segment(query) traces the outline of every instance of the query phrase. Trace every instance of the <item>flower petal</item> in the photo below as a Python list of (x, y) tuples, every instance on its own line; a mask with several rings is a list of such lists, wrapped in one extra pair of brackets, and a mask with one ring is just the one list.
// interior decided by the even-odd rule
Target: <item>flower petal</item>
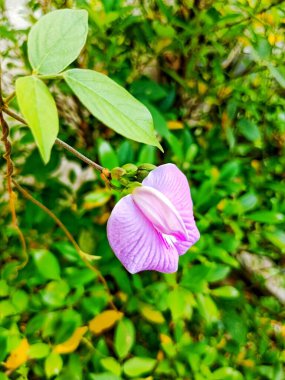
[(171, 273), (177, 271), (178, 265), (178, 254), (177, 249), (162, 236), (152, 225), (135, 204), (131, 195), (127, 195), (120, 200), (114, 208), (108, 221), (107, 228), (107, 233), (109, 242), (116, 256), (130, 273), (136, 273), (145, 270), (154, 270), (165, 273)]
[(188, 234), (188, 238), (187, 242), (178, 240), (175, 245), (180, 255), (184, 254), (189, 248), (199, 240), (200, 236), (199, 232), (196, 226), (193, 214), (193, 205), (191, 197), (189, 185), (186, 176), (173, 164), (164, 164), (155, 169), (146, 177), (142, 183), (142, 185), (152, 187), (165, 195), (172, 203), (180, 215), (186, 227)]
[(144, 215), (151, 223), (160, 233), (176, 237), (181, 240), (187, 240), (188, 234), (184, 223), (179, 213), (167, 197), (159, 191), (151, 187), (147, 186), (141, 186), (134, 189), (132, 193), (132, 197), (135, 203)]

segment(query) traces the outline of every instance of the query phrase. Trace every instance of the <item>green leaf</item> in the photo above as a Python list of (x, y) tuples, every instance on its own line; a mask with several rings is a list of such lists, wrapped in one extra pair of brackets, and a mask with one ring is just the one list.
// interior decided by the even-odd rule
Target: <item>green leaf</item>
[(33, 258), (36, 266), (39, 272), (43, 277), (47, 279), (56, 280), (60, 278), (60, 269), (59, 264), (57, 259), (53, 254), (46, 250), (37, 250), (33, 252)]
[(214, 380), (242, 380), (243, 378), (242, 374), (238, 371), (233, 368), (229, 367), (222, 367), (214, 371), (211, 378)]
[(221, 264), (216, 264), (216, 263), (211, 266), (211, 270), (209, 274), (207, 276), (207, 281), (212, 282), (220, 281), (224, 279), (229, 273), (231, 268), (228, 266)]
[(45, 365), (45, 372), (48, 378), (58, 375), (61, 371), (63, 364), (63, 363), (62, 359), (60, 355), (54, 352), (53, 352), (46, 358)]
[(155, 159), (155, 148), (152, 146), (150, 146), (146, 145), (148, 146), (143, 146), (140, 152), (138, 160), (139, 163), (145, 163), (154, 164), (156, 160)]
[(267, 68), (268, 68), (271, 75), (272, 75), (282, 88), (285, 88), (285, 79), (283, 74), (279, 69), (275, 67), (271, 64), (267, 64)]
[(119, 321), (115, 333), (115, 342), (114, 340), (115, 351), (117, 355), (120, 359), (124, 359), (129, 353), (130, 352), (135, 340), (135, 329), (133, 324), (132, 321), (126, 318), (124, 318)]
[(283, 223), (284, 221), (284, 214), (272, 211), (257, 211), (253, 213), (247, 215), (247, 218), (257, 222), (269, 224), (274, 224)]
[(211, 291), (211, 294), (217, 297), (226, 298), (238, 298), (239, 296), (240, 295), (238, 290), (232, 286), (224, 286), (215, 289)]
[(32, 345), (31, 345), (29, 349), (29, 357), (32, 359), (41, 359), (45, 357), (49, 354), (50, 350), (50, 348), (47, 344), (43, 343), (36, 343)]
[(3, 300), (5, 301), (0, 301), (0, 320), (3, 318), (10, 316), (11, 316), (17, 313), (17, 311), (13, 304), (9, 301), (7, 300)]
[(183, 319), (190, 319), (192, 315), (192, 311), (193, 297), (191, 293), (184, 289), (179, 287), (172, 289), (168, 295), (168, 305), (171, 312), (172, 318), (175, 322), (176, 321)]
[(89, 70), (73, 69), (64, 72), (64, 79), (72, 90), (91, 113), (102, 122), (118, 133), (130, 139), (147, 144), (159, 147), (162, 151), (162, 148), (156, 138), (151, 114), (146, 107), (137, 100), (123, 88), (115, 82), (103, 74)]
[(283, 252), (285, 251), (285, 234), (283, 231), (279, 230), (274, 230), (276, 231), (269, 232), (265, 232), (265, 236), (269, 241)]
[(12, 296), (12, 302), (18, 312), (22, 312), (26, 310), (28, 308), (29, 298), (26, 292), (20, 289), (19, 289), (15, 291)]
[(43, 17), (32, 27), (28, 37), (28, 54), (29, 60), (35, 72), (42, 74), (56, 74), (60, 72), (77, 58), (86, 41), (88, 30), (88, 13), (84, 10), (78, 10), (65, 9), (52, 12)]
[(70, 289), (69, 288), (68, 284), (64, 281), (51, 281), (45, 288), (42, 292), (42, 299), (45, 304), (54, 308), (61, 307), (65, 304), (66, 301), (66, 297)]
[(197, 301), (198, 309), (201, 315), (206, 321), (209, 325), (210, 324), (219, 320), (220, 316), (219, 310), (218, 310), (216, 305), (210, 296), (202, 294), (198, 294), (197, 297)]
[(207, 276), (211, 271), (211, 266), (206, 265), (202, 264), (198, 264), (188, 269), (188, 268), (184, 270), (181, 282), (181, 285), (195, 293), (201, 292), (206, 289), (205, 288), (207, 285)]
[(247, 211), (252, 209), (257, 205), (258, 201), (258, 197), (253, 193), (247, 193), (245, 194), (239, 198), (239, 201), (242, 206), (243, 210), (243, 211)]
[(151, 358), (146, 358), (134, 357), (125, 362), (124, 367), (124, 372), (127, 376), (132, 377), (137, 377), (151, 372), (154, 368), (156, 364), (156, 360)]
[(36, 143), (38, 147), (43, 160), (45, 163), (49, 162), (51, 150), (57, 136), (59, 127), (58, 115), (55, 102), (46, 85), (39, 79), (33, 76), (24, 77), (18, 78), (16, 82), (16, 94), (20, 109), (27, 122), (28, 125), (31, 129)]
[(5, 297), (9, 295), (9, 287), (6, 280), (0, 280), (0, 297)]
[(119, 376), (121, 373), (121, 367), (119, 363), (112, 357), (105, 357), (107, 358), (102, 358), (100, 362), (103, 368), (109, 371), (114, 374)]
[(250, 141), (254, 141), (258, 139), (260, 139), (260, 134), (259, 130), (257, 126), (253, 121), (243, 118), (238, 121), (237, 125), (241, 134), (248, 140)]
[(101, 165), (107, 168), (111, 169), (120, 165), (116, 154), (114, 150), (110, 144), (106, 141), (102, 139), (99, 139), (98, 144), (98, 153)]

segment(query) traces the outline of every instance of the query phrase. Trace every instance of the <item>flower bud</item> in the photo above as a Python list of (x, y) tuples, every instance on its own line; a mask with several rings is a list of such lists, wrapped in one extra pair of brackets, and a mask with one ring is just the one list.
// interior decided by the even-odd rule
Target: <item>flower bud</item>
[(136, 175), (137, 171), (137, 169), (138, 169), (136, 165), (132, 164), (126, 164), (121, 167), (126, 171), (126, 176), (129, 177), (134, 177)]
[(152, 170), (156, 168), (156, 166), (151, 164), (143, 164), (139, 166), (137, 172), (137, 178), (139, 182), (142, 182)]
[(120, 180), (120, 178), (126, 174), (126, 170), (120, 167), (116, 167), (111, 170), (111, 178), (115, 180)]

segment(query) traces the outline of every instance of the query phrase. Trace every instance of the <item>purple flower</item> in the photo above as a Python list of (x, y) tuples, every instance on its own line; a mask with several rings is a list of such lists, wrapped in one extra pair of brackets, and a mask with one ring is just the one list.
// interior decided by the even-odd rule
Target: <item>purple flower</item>
[(193, 212), (193, 206), (188, 182), (184, 174), (173, 164), (164, 164), (153, 170), (143, 181), (141, 186), (136, 188), (131, 194), (124, 197), (117, 203), (110, 216), (107, 227), (108, 240), (115, 254), (129, 272), (133, 274), (145, 270), (155, 270), (160, 272), (169, 273), (177, 271), (179, 255), (183, 255), (199, 239), (200, 235), (195, 223)]

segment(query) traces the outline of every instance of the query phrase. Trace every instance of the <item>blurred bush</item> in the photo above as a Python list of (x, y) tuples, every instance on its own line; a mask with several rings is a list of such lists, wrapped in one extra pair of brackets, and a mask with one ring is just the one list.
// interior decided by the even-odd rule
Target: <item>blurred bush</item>
[[(44, 13), (57, 8), (74, 7), (87, 9), (89, 16), (89, 34), (87, 44), (75, 66), (94, 69), (107, 74), (126, 88), (150, 109), (165, 155), (152, 147), (125, 140), (101, 124), (86, 112), (63, 84), (60, 92), (53, 86), (61, 119), (60, 137), (96, 161), (109, 168), (127, 163), (176, 163), (189, 178), (201, 240), (181, 259), (178, 273), (171, 275), (147, 272), (132, 276), (125, 271), (112, 252), (106, 239), (105, 225), (117, 196), (105, 188), (100, 178), (73, 157), (55, 147), (49, 164), (44, 166), (35, 147), (28, 129), (14, 123), (11, 132), (15, 173), (34, 196), (57, 214), (78, 241), (83, 250), (103, 257), (96, 265), (106, 279), (118, 311), (111, 309), (110, 295), (95, 273), (85, 266), (63, 234), (47, 215), (19, 195), (18, 200), (18, 218), (29, 247), (30, 261), (21, 271), (17, 269), (23, 259), (17, 235), (11, 226), (4, 179), (1, 184), (0, 210), (1, 262), (0, 299), (0, 359), (2, 363), (1, 380), (55, 378), (59, 380), (177, 379), (194, 380), (284, 379), (285, 346), (284, 303), (284, 269), (285, 236), (284, 232), (285, 194), (284, 177), (285, 105), (284, 30), (285, 18), (284, 1), (247, 0), (231, 1), (190, 1), (59, 0), (55, 1), (29, 1), (20, 9), (11, 7), (10, 1), (0, 2), (2, 14), (0, 25), (4, 90), (8, 94), (15, 76), (26, 72), (26, 39), (29, 26)], [(4, 177), (5, 167), (2, 160), (1, 173)]]

